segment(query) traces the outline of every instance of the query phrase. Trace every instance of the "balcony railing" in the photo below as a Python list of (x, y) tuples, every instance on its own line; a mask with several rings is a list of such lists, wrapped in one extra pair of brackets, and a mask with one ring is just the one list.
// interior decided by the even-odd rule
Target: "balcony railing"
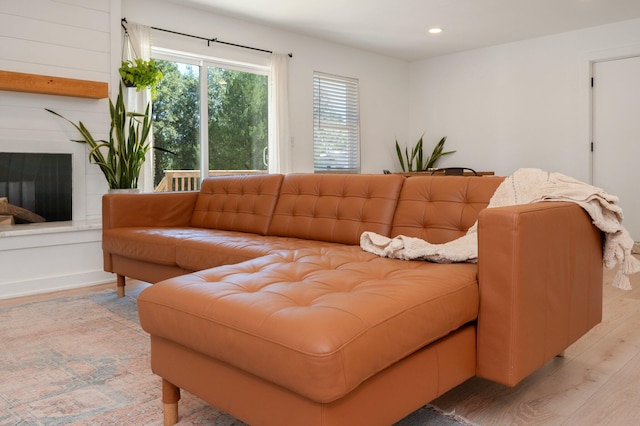
[[(188, 191), (196, 191), (200, 189), (200, 170), (165, 170), (164, 176), (156, 188), (154, 192)], [(266, 170), (209, 170), (208, 176), (237, 175), (262, 174), (268, 173)]]

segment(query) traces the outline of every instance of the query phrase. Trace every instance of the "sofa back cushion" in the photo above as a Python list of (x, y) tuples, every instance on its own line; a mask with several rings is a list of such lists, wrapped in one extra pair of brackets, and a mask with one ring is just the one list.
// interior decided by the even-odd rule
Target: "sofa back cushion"
[(310, 174), (291, 174), (285, 176), (269, 231), (270, 235), (290, 237), (358, 245), (363, 231), (371, 231), (384, 235), (389, 235), (398, 197), (405, 177), (398, 175)]
[(472, 225), (476, 222), (479, 212), (487, 206), (493, 194), (504, 178), (493, 176), (472, 177), (452, 176), (416, 176), (408, 178), (403, 186), (396, 211), (391, 232), (392, 237), (403, 235), (422, 239), (434, 243), (444, 243), (463, 236)]
[(238, 231), (266, 235), (274, 210), (283, 178), (281, 174), (266, 174), (264, 175), (243, 175), (210, 177), (204, 180), (197, 200), (191, 222), (191, 226), (232, 231)]

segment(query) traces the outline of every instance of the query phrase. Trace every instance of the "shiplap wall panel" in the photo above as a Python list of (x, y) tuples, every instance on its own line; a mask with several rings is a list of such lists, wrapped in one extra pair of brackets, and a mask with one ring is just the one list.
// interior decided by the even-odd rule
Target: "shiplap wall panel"
[(89, 71), (85, 69), (79, 69), (64, 67), (57, 65), (44, 64), (37, 62), (27, 62), (12, 60), (0, 59), (0, 70), (27, 73), (39, 75), (62, 77), (103, 82), (109, 82), (109, 72), (95, 71)]
[(53, 0), (57, 3), (62, 4), (66, 4), (90, 9), (103, 11), (108, 13), (110, 10), (110, 1), (108, 0)]
[(4, 70), (98, 81), (109, 81), (111, 56), (111, 25), (110, 0), (78, 1), (30, 0), (26, 2), (6, 2), (0, 10), (0, 44), (2, 48), (0, 55), (0, 69)]
[[(73, 232), (52, 230), (35, 236), (21, 234), (0, 237), (0, 264), (26, 264), (34, 258), (48, 259), (36, 268), (15, 268), (0, 277), (0, 298), (44, 292), (105, 282), (114, 278), (102, 271), (102, 255), (100, 230), (84, 231), (83, 222), (101, 219), (101, 197), (107, 190), (106, 182), (97, 166), (89, 163), (87, 146), (70, 140), (79, 136), (71, 125), (45, 111), (46, 107), (58, 112), (76, 122), (82, 120), (97, 138), (108, 138), (109, 112), (107, 99), (93, 99), (7, 91), (0, 91), (0, 151), (71, 153), (73, 166), (73, 217), (79, 228)], [(112, 83), (116, 77), (120, 56), (120, 0), (0, 0), (0, 70)]]
[[(89, 111), (71, 110), (63, 108), (56, 108), (51, 101), (52, 106), (46, 105), (41, 108), (6, 106), (0, 104), (0, 126), (3, 130), (3, 138), (8, 136), (7, 132), (11, 131), (13, 135), (23, 141), (34, 140), (50, 140), (54, 139), (65, 141), (72, 139), (80, 139), (77, 131), (68, 123), (45, 111), (43, 107), (48, 107), (75, 122), (82, 121), (96, 139), (105, 139), (108, 135), (108, 123), (104, 118), (104, 114), (100, 111)], [(40, 122), (38, 127), (32, 126), (37, 117)]]
[(110, 51), (110, 35), (108, 32), (69, 26), (56, 23), (41, 21), (23, 17), (0, 14), (0, 37), (37, 42), (53, 47), (60, 46), (66, 46), (71, 47), (104, 53)]
[(3, 0), (0, 13), (8, 15), (24, 17), (38, 21), (56, 23), (71, 27), (91, 29), (107, 33), (110, 31), (109, 18), (110, 13), (108, 4), (109, 0), (81, 0), (77, 2), (81, 5), (75, 5), (65, 2), (46, 0), (10, 1)]
[[(15, 63), (37, 63), (60, 68), (60, 72), (56, 73), (56, 76), (65, 77), (69, 77), (66, 73), (62, 73), (66, 70), (75, 70), (102, 74), (104, 81), (108, 81), (108, 72), (104, 74), (104, 70), (109, 70), (110, 60), (108, 53), (104, 52), (98, 52), (74, 47), (55, 45), (44, 43), (25, 40), (13, 39), (9, 46), (3, 50), (3, 55), (6, 59)], [(9, 69), (5, 71), (25, 72), (21, 70)], [(34, 50), (38, 52), (37, 58), (33, 54)], [(83, 75), (83, 79), (90, 80)]]
[[(106, 82), (110, 82), (112, 77), (112, 62), (121, 55), (111, 51), (121, 45), (114, 40), (120, 38), (120, 33), (113, 34), (112, 7), (118, 16), (120, 9), (116, 0), (29, 0), (25, 1), (4, 1), (0, 11), (0, 70)], [(106, 184), (96, 165), (90, 165), (84, 147), (69, 140), (78, 136), (74, 129), (67, 123), (43, 110), (46, 107), (59, 112), (75, 122), (82, 120), (93, 132), (97, 138), (108, 138), (109, 113), (108, 101), (59, 96), (0, 91), (0, 150), (48, 151), (57, 152), (71, 151), (81, 156), (83, 167), (75, 167), (83, 174), (79, 179), (83, 184), (79, 195), (74, 189), (74, 220), (95, 219), (100, 217), (99, 205), (101, 196), (106, 190)]]

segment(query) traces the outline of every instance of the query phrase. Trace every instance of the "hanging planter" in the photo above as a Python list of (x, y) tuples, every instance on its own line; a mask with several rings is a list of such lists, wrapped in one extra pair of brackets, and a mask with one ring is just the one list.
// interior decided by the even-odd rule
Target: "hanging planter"
[(119, 71), (124, 85), (128, 87), (136, 87), (136, 91), (140, 91), (149, 88), (151, 91), (151, 96), (154, 100), (156, 96), (156, 85), (162, 80), (163, 75), (153, 58), (147, 61), (138, 58), (133, 60), (127, 60), (123, 61)]

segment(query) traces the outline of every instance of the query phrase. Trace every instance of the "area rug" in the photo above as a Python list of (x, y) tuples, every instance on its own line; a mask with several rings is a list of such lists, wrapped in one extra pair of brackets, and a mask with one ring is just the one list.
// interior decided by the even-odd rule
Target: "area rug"
[[(163, 416), (160, 395), (160, 379), (150, 371), (149, 346), (148, 335), (140, 328), (135, 297), (127, 296), (118, 299), (114, 291), (109, 290), (81, 296), (72, 296), (0, 309), (0, 425), (161, 425)], [(218, 410), (187, 392), (183, 392), (180, 404), (180, 425), (213, 425), (228, 426), (245, 424), (231, 416)], [(427, 405), (406, 417), (396, 426), (440, 426), (473, 425), (462, 417), (444, 413), (433, 406)]]

